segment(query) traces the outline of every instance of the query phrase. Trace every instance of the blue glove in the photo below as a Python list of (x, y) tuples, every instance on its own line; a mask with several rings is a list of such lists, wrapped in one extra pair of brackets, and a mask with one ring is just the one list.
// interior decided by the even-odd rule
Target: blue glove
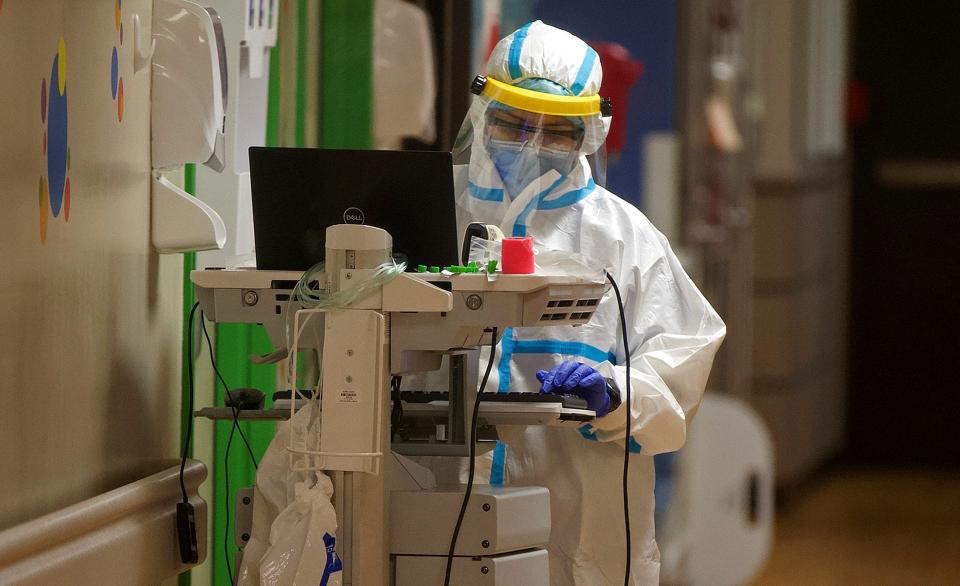
[(540, 392), (569, 395), (575, 395), (587, 401), (588, 408), (596, 412), (598, 418), (606, 415), (609, 410), (611, 401), (607, 389), (607, 383), (603, 376), (595, 369), (582, 363), (573, 361), (566, 361), (549, 371), (540, 370), (536, 374), (537, 378), (542, 384)]

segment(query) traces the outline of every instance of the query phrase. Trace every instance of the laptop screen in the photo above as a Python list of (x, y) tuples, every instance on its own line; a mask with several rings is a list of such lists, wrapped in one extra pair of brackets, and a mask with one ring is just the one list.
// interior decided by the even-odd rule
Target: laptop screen
[(305, 270), (325, 259), (325, 231), (328, 226), (346, 223), (366, 224), (386, 229), (393, 236), (393, 253), (406, 256), (408, 266), (456, 264), (458, 256), (451, 154), (447, 152), (362, 150), (251, 147), (249, 151), (256, 255), (258, 269), (281, 270)]

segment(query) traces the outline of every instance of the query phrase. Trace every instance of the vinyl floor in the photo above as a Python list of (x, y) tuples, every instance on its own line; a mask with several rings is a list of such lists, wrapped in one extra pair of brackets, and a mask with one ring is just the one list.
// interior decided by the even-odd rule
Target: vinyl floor
[(872, 470), (843, 470), (828, 472), (785, 497), (778, 509), (775, 544), (768, 564), (755, 583), (759, 585), (923, 585), (960, 584), (960, 471), (880, 471)]

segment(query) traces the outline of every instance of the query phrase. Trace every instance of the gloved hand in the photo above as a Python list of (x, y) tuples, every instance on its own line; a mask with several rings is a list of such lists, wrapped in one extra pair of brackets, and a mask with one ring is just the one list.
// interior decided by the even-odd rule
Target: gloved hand
[(587, 401), (588, 408), (596, 412), (598, 418), (606, 415), (610, 408), (611, 401), (607, 389), (607, 383), (603, 376), (595, 369), (582, 363), (573, 361), (566, 361), (549, 371), (540, 370), (536, 374), (537, 378), (542, 384), (540, 392), (571, 395), (577, 396)]

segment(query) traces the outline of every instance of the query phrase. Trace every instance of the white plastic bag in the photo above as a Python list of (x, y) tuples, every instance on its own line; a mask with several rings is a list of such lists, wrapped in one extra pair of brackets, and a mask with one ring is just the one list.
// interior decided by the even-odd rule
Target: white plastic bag
[[(253, 525), (250, 539), (244, 549), (244, 554), (238, 574), (238, 586), (288, 586), (303, 585), (340, 586), (342, 582), (341, 562), (335, 552), (336, 514), (331, 502), (333, 491), (332, 481), (324, 474), (317, 472), (295, 472), (290, 469), (286, 446), (290, 440), (289, 423), (279, 424), (275, 436), (260, 463), (254, 493)], [(304, 424), (310, 419), (315, 406), (312, 402), (294, 414), (294, 422)]]
[(294, 586), (301, 585), (340, 586), (342, 582), (342, 565), (335, 551), (336, 517), (331, 501), (333, 486), (331, 480), (324, 473), (316, 473), (317, 481), (311, 486), (306, 482), (296, 483), (294, 501), (279, 515), (271, 526), (270, 537), (271, 546), (260, 560), (260, 582), (262, 586)]

